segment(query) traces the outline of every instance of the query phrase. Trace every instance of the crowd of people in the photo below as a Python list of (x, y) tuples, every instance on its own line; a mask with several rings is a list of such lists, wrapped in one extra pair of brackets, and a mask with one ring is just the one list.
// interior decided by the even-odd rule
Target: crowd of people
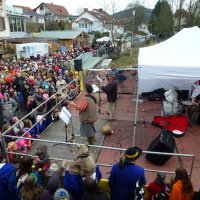
[[(78, 94), (80, 90), (78, 74), (74, 72), (71, 68), (70, 62), (79, 55), (82, 51), (74, 50), (71, 52), (64, 52), (58, 51), (45, 57), (40, 57), (31, 59), (9, 60), (0, 60), (0, 126), (1, 132), (7, 131), (13, 125), (15, 126), (6, 133), (10, 136), (5, 139), (10, 152), (17, 150), (26, 154), (31, 147), (31, 141), (22, 139), (14, 140), (12, 136), (23, 136), (29, 138), (39, 138), (41, 133), (53, 122), (59, 119), (58, 115), (62, 105), (72, 106), (79, 111), (80, 129), (81, 136), (87, 138), (88, 143), (77, 146), (75, 159), (71, 162), (63, 161), (61, 168), (56, 160), (51, 163), (49, 155), (47, 145), (40, 145), (33, 157), (24, 156), (20, 157), (12, 154), (8, 154), (10, 162), (20, 162), (16, 169), (11, 163), (5, 162), (5, 158), (0, 152), (0, 199), (19, 200), (106, 200), (120, 200), (143, 199), (144, 192), (144, 187), (146, 183), (144, 168), (134, 163), (142, 154), (142, 150), (137, 147), (131, 147), (127, 149), (121, 159), (112, 167), (108, 181), (108, 186), (110, 190), (109, 194), (104, 191), (99, 189), (98, 185), (102, 178), (101, 172), (88, 146), (95, 143), (95, 128), (94, 124), (98, 119), (96, 107), (97, 100), (93, 94), (93, 87), (87, 83), (85, 85), (85, 93), (84, 97), (79, 105), (72, 101)], [(149, 200), (169, 199), (170, 200), (192, 200), (194, 196), (194, 188), (185, 168), (176, 168), (175, 175), (170, 184), (165, 182), (166, 175), (163, 173), (158, 173), (154, 181), (148, 184), (146, 189), (150, 194)], [(109, 120), (115, 120), (115, 116), (114, 109), (116, 105), (117, 98), (118, 78), (115, 69), (111, 69), (108, 75), (108, 84), (100, 84), (101, 90), (106, 93), (108, 104), (109, 114)], [(16, 125), (20, 117), (29, 114), (27, 118)], [(60, 101), (64, 102), (58, 107), (55, 105)], [(42, 104), (35, 112), (31, 112), (37, 107)], [(68, 84), (68, 88), (62, 88)], [(45, 101), (51, 97), (51, 100)], [(37, 123), (37, 126), (32, 126)]]
[[(108, 182), (108, 186), (110, 189), (110, 193), (100, 189), (98, 185), (102, 178), (102, 175), (99, 166), (95, 163), (94, 156), (89, 149), (88, 144), (85, 144), (77, 146), (75, 158), (73, 162), (68, 162), (64, 160), (60, 168), (57, 160), (50, 162), (49, 157), (48, 150), (46, 145), (40, 145), (33, 157), (24, 156), (20, 158), (19, 166), (16, 169), (12, 164), (3, 162), (3, 156), (0, 157), (0, 196), (2, 200), (56, 200), (122, 200), (129, 200), (133, 199), (144, 200), (144, 186), (147, 184), (145, 176), (144, 168), (134, 163), (142, 154), (142, 150), (137, 147), (129, 147), (121, 158), (118, 163), (114, 164), (111, 170)], [(159, 171), (154, 181), (146, 186), (146, 191), (150, 193), (148, 200), (193, 200), (194, 196), (194, 188), (185, 168), (180, 167), (175, 170), (175, 176), (171, 179), (171, 183), (166, 183), (165, 179), (166, 177), (165, 173)]]
[[(38, 138), (40, 133), (41, 133), (53, 122), (59, 119), (58, 114), (62, 105), (64, 106), (66, 97), (72, 101), (77, 96), (80, 91), (80, 78), (78, 73), (73, 70), (71, 63), (76, 57), (83, 53), (83, 50), (78, 50), (74, 49), (73, 51), (69, 52), (56, 51), (55, 53), (51, 53), (45, 57), (40, 57), (28, 59), (22, 59), (16, 60), (16, 58), (4, 60), (0, 60), (0, 131), (4, 132), (20, 120), (20, 118), (28, 114), (29, 114), (26, 119), (18, 124), (12, 129), (7, 132), (7, 135), (14, 136), (20, 136)], [(30, 147), (30, 141), (21, 139), (16, 142), (16, 148), (20, 151), (26, 152)], [(6, 142), (9, 147), (9, 143), (15, 140), (11, 137), (7, 137)], [(62, 101), (63, 103), (56, 107), (56, 103)], [(32, 111), (39, 106), (37, 113)], [(42, 105), (40, 105), (49, 98), (51, 99)], [(33, 127), (36, 122), (38, 125)]]

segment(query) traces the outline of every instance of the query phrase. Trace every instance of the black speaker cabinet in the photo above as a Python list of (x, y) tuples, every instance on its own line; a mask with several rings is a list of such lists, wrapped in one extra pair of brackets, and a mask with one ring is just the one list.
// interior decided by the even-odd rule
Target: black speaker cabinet
[[(174, 140), (172, 132), (165, 130), (163, 130), (159, 136), (149, 145), (148, 150), (149, 151), (157, 152), (174, 153), (175, 144), (175, 140)], [(172, 156), (170, 155), (163, 155), (151, 154), (147, 154), (146, 157), (150, 162), (156, 165), (162, 166), (163, 164), (169, 160)]]
[(82, 59), (75, 59), (74, 61), (74, 65), (75, 71), (82, 71), (83, 70), (82, 67)]

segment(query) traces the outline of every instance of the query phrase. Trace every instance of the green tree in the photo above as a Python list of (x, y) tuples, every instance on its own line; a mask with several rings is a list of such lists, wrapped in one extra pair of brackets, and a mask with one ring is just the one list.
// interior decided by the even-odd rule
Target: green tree
[(159, 0), (155, 6), (155, 7), (152, 12), (151, 19), (149, 25), (150, 23), (152, 33), (160, 38), (166, 38), (171, 36), (172, 34), (173, 36), (173, 27), (174, 23), (173, 14), (170, 6), (167, 1), (163, 0)]

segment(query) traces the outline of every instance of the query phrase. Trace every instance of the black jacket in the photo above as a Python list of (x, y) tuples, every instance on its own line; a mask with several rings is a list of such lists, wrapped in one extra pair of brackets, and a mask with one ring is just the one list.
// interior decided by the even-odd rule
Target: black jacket
[(102, 89), (107, 95), (107, 101), (110, 102), (116, 102), (117, 98), (117, 82), (115, 81), (113, 81), (107, 84), (107, 85), (102, 87)]

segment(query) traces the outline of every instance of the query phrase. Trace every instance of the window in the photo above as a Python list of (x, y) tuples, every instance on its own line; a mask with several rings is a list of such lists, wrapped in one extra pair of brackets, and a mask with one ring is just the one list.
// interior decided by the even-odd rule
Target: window
[(21, 26), (21, 19), (16, 19), (17, 25), (17, 32), (21, 32), (22, 31)]
[(24, 20), (19, 18), (9, 18), (10, 27), (10, 31), (13, 32), (24, 32), (25, 31), (24, 24)]
[(80, 24), (79, 22), (79, 28), (83, 27), (82, 26), (81, 22)]
[(24, 20), (22, 18), (21, 21), (21, 26), (22, 32), (25, 32), (24, 24)]
[(0, 17), (0, 31), (4, 31), (5, 29), (5, 24), (4, 17)]
[(87, 23), (85, 23), (85, 28), (87, 28)]
[(44, 10), (44, 6), (42, 6), (41, 5), (40, 10)]
[(82, 23), (82, 28), (84, 28), (84, 23)]

